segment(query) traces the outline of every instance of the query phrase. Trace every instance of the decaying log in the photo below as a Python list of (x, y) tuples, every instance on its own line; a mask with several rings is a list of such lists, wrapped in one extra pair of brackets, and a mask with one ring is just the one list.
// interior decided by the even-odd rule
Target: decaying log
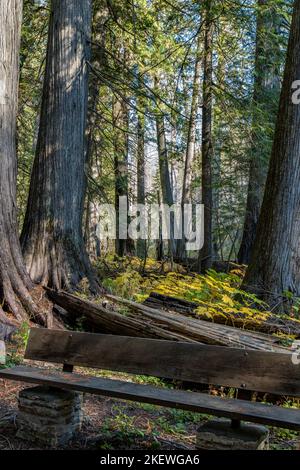
[(108, 333), (138, 337), (162, 338), (171, 340), (192, 341), (188, 336), (166, 331), (153, 324), (145, 322), (138, 318), (129, 317), (125, 314), (121, 314), (97, 303), (82, 299), (74, 295), (62, 291), (58, 292), (47, 288), (47, 292), (50, 298), (58, 305), (70, 313), (78, 317), (86, 317), (90, 326), (97, 331)]
[(279, 339), (274, 336), (258, 332), (243, 330), (230, 326), (216, 324), (204, 321), (197, 318), (189, 318), (175, 312), (171, 312), (150, 308), (144, 305), (114, 296), (110, 295), (106, 295), (107, 298), (113, 301), (130, 307), (134, 312), (139, 313), (143, 316), (156, 321), (166, 324), (169, 328), (180, 331), (188, 331), (190, 337), (192, 337), (196, 340), (208, 344), (215, 344), (236, 347), (244, 347), (252, 349), (279, 351), (288, 351), (288, 349), (279, 345)]
[[(274, 337), (260, 333), (251, 332), (187, 317), (177, 313), (154, 309), (134, 302), (109, 295), (105, 296), (109, 302), (100, 299), (99, 303), (92, 302), (62, 291), (58, 292), (47, 289), (48, 295), (58, 305), (74, 315), (87, 318), (91, 326), (97, 331), (114, 334), (186, 341), (194, 341), (202, 343), (267, 351), (284, 352), (289, 353), (288, 349), (278, 344), (278, 339)], [(119, 311), (114, 310), (119, 304)]]
[[(277, 333), (281, 333), (289, 335), (300, 335), (300, 323), (289, 319), (279, 318), (276, 314), (272, 315), (265, 321), (258, 322), (249, 318), (245, 319), (244, 314), (232, 314), (234, 321), (234, 325), (238, 327), (245, 327), (249, 330), (255, 330), (264, 333), (270, 334)], [(188, 301), (181, 299), (160, 294), (155, 292), (151, 292), (150, 296), (145, 300), (144, 305), (154, 308), (177, 312), (192, 317), (199, 317), (196, 312), (196, 308), (200, 306), (197, 303)], [(214, 317), (213, 322), (220, 324), (227, 324), (231, 321), (229, 316), (226, 318), (222, 315)], [(211, 321), (209, 317), (200, 319), (207, 321)]]

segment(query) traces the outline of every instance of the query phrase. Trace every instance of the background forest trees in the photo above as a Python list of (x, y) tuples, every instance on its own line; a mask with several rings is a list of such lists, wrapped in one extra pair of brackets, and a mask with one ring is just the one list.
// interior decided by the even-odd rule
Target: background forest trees
[[(0, 225), (2, 243), (0, 264), (3, 289), (2, 297), (18, 318), (23, 309), (13, 301), (15, 292), (22, 306), (34, 312), (34, 303), (26, 290), (33, 288), (24, 267), (17, 238), (16, 216), (18, 220), (25, 265), (33, 281), (57, 288), (73, 288), (83, 279), (88, 279), (93, 291), (99, 290), (90, 261), (109, 254), (157, 257), (183, 263), (193, 269), (204, 271), (213, 266), (226, 266), (227, 261), (252, 262), (251, 273), (262, 248), (258, 241), (252, 259), (251, 255), (262, 203), (280, 96), (293, 6), (293, 0), (237, 0), (233, 1), (167, 0), (98, 0), (83, 2), (75, 0), (24, 0), (20, 55), (17, 46), (22, 1), (10, 1), (18, 11), (14, 25), (6, 25), (6, 29), (15, 29), (9, 42), (10, 52), (4, 40), (0, 53), (13, 54), (9, 82), (14, 82), (10, 91), (15, 107), (8, 110), (2, 102), (1, 121), (10, 112), (11, 128), (5, 136), (1, 134), (0, 146), (8, 145), (10, 162), (15, 161), (13, 120), (16, 113), (17, 76), (19, 75), (19, 104), (17, 119), (17, 138), (18, 170), (16, 195), (11, 200), (9, 228), (3, 218)], [(170, 243), (147, 239), (136, 242), (119, 240), (98, 240), (97, 227), (100, 217), (99, 206), (104, 203), (114, 203), (118, 212), (119, 195), (128, 195), (129, 205), (164, 202), (168, 204), (205, 203), (205, 243), (201, 252), (186, 252), (184, 245), (171, 237)], [(9, 178), (1, 170), (1, 199), (6, 201), (6, 191), (13, 191), (15, 172), (12, 168)], [(16, 275), (1, 266), (15, 266), (22, 281), (15, 283)], [(9, 254), (4, 241), (9, 236), (15, 254)], [(8, 154), (1, 146), (1, 166)], [(1, 25), (5, 26), (4, 8), (1, 3)], [(291, 281), (285, 288), (295, 292)], [(16, 67), (18, 54), (20, 58), (19, 74)], [(4, 278), (8, 273), (11, 282), (7, 284)], [(283, 139), (278, 130), (277, 139)]]

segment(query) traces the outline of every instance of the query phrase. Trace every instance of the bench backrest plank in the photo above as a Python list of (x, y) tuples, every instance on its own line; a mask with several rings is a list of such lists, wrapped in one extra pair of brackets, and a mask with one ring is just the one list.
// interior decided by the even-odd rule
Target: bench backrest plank
[(300, 396), (300, 365), (293, 364), (291, 355), (278, 353), (256, 351), (180, 342), (88, 333), (32, 328), (25, 355), (26, 359), (88, 367), (136, 374), (147, 375), (193, 382), (218, 385), (272, 393), (281, 395)]

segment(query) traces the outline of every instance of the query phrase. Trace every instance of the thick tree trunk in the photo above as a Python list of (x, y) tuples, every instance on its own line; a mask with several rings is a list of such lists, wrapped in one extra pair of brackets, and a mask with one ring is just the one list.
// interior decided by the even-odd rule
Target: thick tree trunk
[(202, 118), (202, 202), (204, 206), (204, 246), (200, 253), (200, 265), (201, 271), (205, 271), (211, 267), (213, 262), (213, 155), (212, 132), (212, 103), (213, 97), (212, 93), (213, 77), (213, 37), (214, 27), (211, 12), (211, 5), (209, 1), (206, 7), (205, 28), (204, 61), (203, 99)]
[(87, 278), (93, 291), (97, 288), (83, 241), (82, 224), (84, 198), (86, 187), (85, 164), (85, 133), (87, 109), (88, 83), (88, 72), (86, 60), (90, 57), (91, 0), (52, 0), (46, 65), (39, 134), (31, 181), (27, 210), (21, 240), (26, 265), (33, 280), (58, 289), (75, 287), (83, 278)]
[(242, 264), (249, 264), (251, 257), (264, 191), (268, 168), (270, 148), (269, 141), (266, 135), (266, 123), (272, 129), (276, 120), (277, 104), (277, 97), (279, 93), (280, 82), (278, 70), (278, 52), (279, 46), (274, 39), (278, 33), (276, 29), (278, 21), (275, 9), (270, 7), (270, 0), (258, 0), (256, 41), (255, 76), (253, 102), (255, 108), (253, 116), (252, 144), (246, 212), (242, 240), (238, 255), (238, 261)]
[(282, 310), (283, 293), (288, 291), (299, 297), (300, 293), (300, 274), (299, 270), (300, 256), (300, 184), (300, 106), (292, 102), (292, 83), (300, 78), (300, 0), (296, 0), (294, 4), (294, 10), (289, 43), (283, 84), (272, 152), (264, 197), (254, 246), (252, 259), (247, 271), (243, 287), (256, 293), (272, 306)]
[(0, 322), (6, 324), (6, 331), (5, 335), (11, 331), (12, 324), (5, 316), (1, 306), (5, 306), (19, 322), (29, 319), (30, 314), (36, 321), (43, 324), (47, 323), (45, 317), (38, 309), (29, 293), (34, 286), (27, 273), (23, 262), (18, 235), (16, 204), (16, 175), (17, 171), (16, 148), (16, 120), (18, 100), (19, 53), (20, 35), (22, 12), (22, 0), (8, 0), (0, 3), (0, 25), (1, 29), (0, 42), (0, 195), (1, 199), (0, 212)]

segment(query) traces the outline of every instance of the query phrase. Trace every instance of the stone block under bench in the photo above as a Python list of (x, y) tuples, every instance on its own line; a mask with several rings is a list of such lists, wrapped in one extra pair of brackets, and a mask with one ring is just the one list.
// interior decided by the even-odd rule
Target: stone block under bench
[(230, 419), (212, 419), (201, 426), (198, 430), (196, 438), (196, 448), (199, 450), (269, 450), (269, 432), (267, 428), (263, 426), (254, 424), (250, 424), (242, 422), (234, 424)]
[(29, 441), (53, 447), (66, 444), (81, 427), (82, 419), (82, 393), (41, 386), (23, 389), (19, 394), (19, 405), (16, 423), (17, 425), (17, 437)]

